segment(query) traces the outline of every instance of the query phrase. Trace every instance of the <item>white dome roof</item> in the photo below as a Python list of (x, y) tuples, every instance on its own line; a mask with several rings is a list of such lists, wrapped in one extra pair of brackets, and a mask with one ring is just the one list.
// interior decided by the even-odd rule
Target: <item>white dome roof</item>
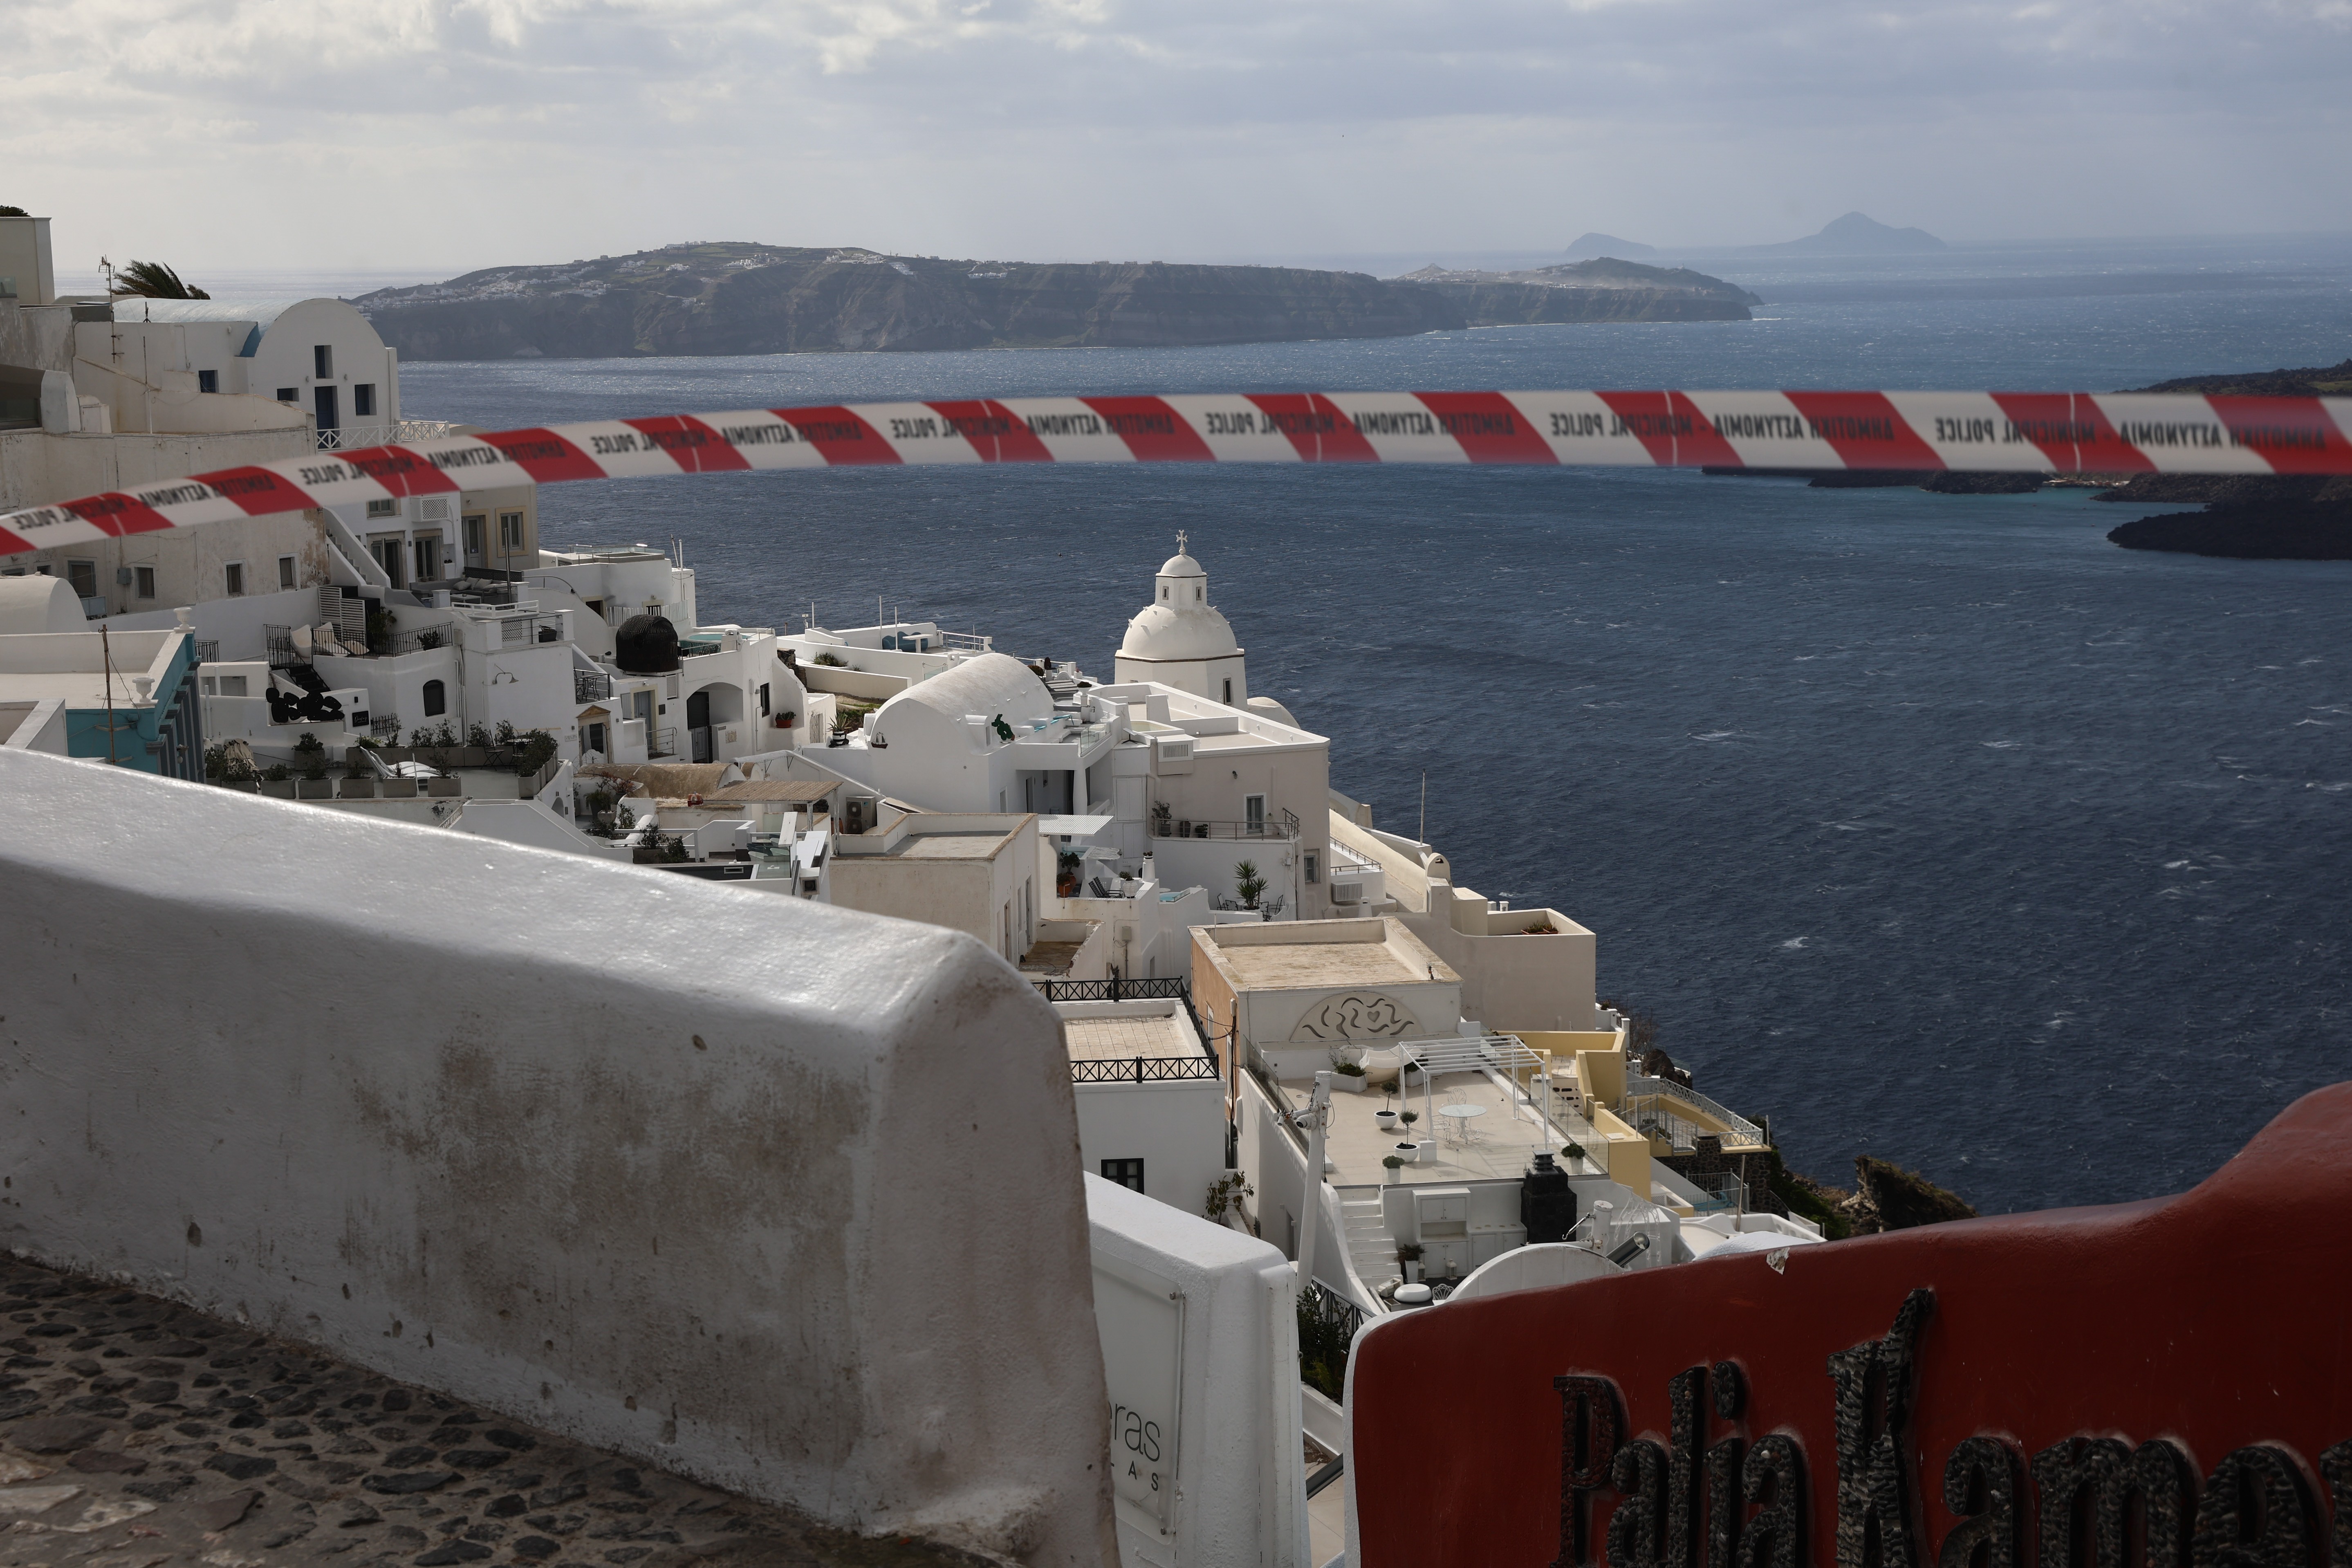
[(0, 633), (13, 634), (84, 631), (88, 625), (81, 603), (65, 579), (35, 574), (20, 577), (0, 578)]
[(967, 714), (1003, 718), (1013, 725), (1051, 714), (1054, 700), (1041, 680), (1028, 667), (1010, 656), (991, 652), (958, 664), (889, 697), (869, 724), (893, 744), (900, 739), (900, 727), (919, 712), (959, 724)]
[(1159, 569), (1158, 575), (1164, 577), (1205, 577), (1205, 573), (1198, 562), (1188, 553), (1181, 552), (1167, 560)]
[(1121, 656), (1160, 660), (1192, 660), (1237, 656), (1242, 652), (1227, 619), (1218, 611), (1204, 605), (1181, 606), (1155, 603), (1132, 617), (1119, 650)]

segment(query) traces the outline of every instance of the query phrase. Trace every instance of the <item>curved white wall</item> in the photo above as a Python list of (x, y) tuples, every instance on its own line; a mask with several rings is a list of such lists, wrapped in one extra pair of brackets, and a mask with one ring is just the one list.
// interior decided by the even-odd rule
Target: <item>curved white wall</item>
[(0, 752), (0, 943), (7, 957), (0, 1242), (25, 1257), (107, 1275), (667, 1468), (856, 1528), (923, 1531), (1044, 1565), (1115, 1562), (1102, 1460), (1108, 1439), (1069, 1068), (1053, 1014), (1013, 973), (966, 936), (724, 887), (20, 752)]

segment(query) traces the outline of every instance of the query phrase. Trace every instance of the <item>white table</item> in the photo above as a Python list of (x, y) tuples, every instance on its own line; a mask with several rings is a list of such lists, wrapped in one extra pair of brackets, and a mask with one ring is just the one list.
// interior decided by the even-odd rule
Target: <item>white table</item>
[(1441, 1107), (1436, 1113), (1445, 1119), (1457, 1142), (1468, 1142), (1473, 1135), (1472, 1120), (1486, 1113), (1486, 1108), (1479, 1105), (1462, 1104)]

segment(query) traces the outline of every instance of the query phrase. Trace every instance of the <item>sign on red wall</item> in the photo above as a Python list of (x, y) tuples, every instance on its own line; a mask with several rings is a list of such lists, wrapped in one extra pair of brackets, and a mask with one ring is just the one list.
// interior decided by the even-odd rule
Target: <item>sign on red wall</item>
[(1686, 1265), (1423, 1310), (1378, 1322), (1350, 1360), (1349, 1468), (1361, 1568), (2352, 1568), (2352, 1083), (2306, 1096), (2193, 1192), (2164, 1201), (1990, 1218)]

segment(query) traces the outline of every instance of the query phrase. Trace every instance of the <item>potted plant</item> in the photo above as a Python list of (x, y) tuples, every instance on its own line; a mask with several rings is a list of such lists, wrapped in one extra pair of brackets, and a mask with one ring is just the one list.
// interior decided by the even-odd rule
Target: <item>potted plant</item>
[(1360, 1063), (1345, 1058), (1336, 1049), (1329, 1053), (1332, 1075), (1331, 1087), (1335, 1092), (1360, 1094), (1363, 1091), (1366, 1081), (1365, 1068)]
[(1235, 891), (1242, 902), (1242, 908), (1254, 910), (1259, 907), (1259, 900), (1268, 885), (1252, 860), (1244, 859), (1234, 864)]
[(1419, 1119), (1419, 1113), (1408, 1108), (1398, 1113), (1397, 1119), (1409, 1136), (1414, 1124)]
[(295, 785), (290, 769), (285, 763), (273, 763), (260, 773), (260, 793), (278, 798), (290, 799), (295, 795)]
[(1421, 1264), (1424, 1249), (1420, 1243), (1405, 1242), (1398, 1245), (1396, 1251), (1405, 1283), (1419, 1283), (1422, 1277)]
[(1381, 1162), (1386, 1173), (1385, 1180), (1388, 1184), (1395, 1184), (1401, 1181), (1400, 1173), (1404, 1162), (1401, 1156), (1393, 1153), (1384, 1157)]
[(1585, 1157), (1586, 1152), (1581, 1144), (1572, 1141), (1565, 1143), (1561, 1150), (1561, 1156), (1570, 1163), (1571, 1170), (1576, 1163)]
[(1064, 899), (1076, 897), (1079, 894), (1084, 858), (1082, 852), (1071, 849), (1061, 849), (1056, 852), (1056, 896)]
[(1398, 1124), (1398, 1113), (1392, 1109), (1385, 1106), (1375, 1113), (1375, 1121), (1383, 1132), (1394, 1131)]

